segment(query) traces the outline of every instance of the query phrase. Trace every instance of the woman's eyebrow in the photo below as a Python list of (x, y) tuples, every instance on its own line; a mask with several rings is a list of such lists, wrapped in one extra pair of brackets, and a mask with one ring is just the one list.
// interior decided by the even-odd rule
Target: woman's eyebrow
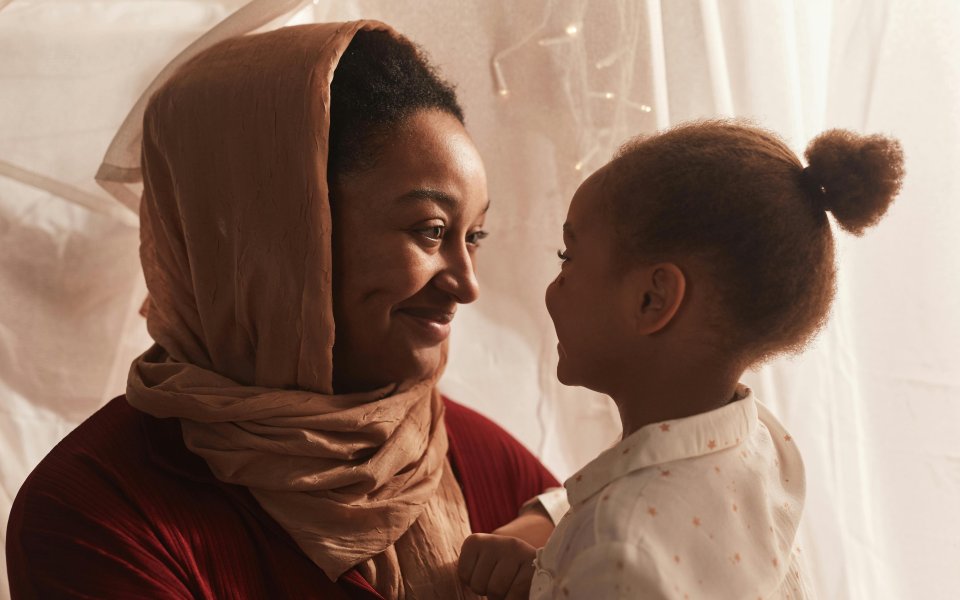
[(398, 199), (403, 200), (407, 199), (412, 200), (430, 200), (446, 206), (453, 209), (459, 203), (454, 197), (444, 192), (438, 190), (427, 188), (416, 188), (405, 193)]
[[(398, 198), (401, 200), (424, 200), (433, 201), (442, 205), (449, 210), (454, 211), (459, 208), (460, 202), (453, 196), (439, 190), (428, 188), (417, 188), (407, 192)], [(488, 199), (487, 203), (480, 214), (485, 214), (488, 210), (490, 206), (490, 200)]]
[(562, 228), (563, 232), (563, 236), (565, 240), (571, 241), (575, 239), (575, 235), (569, 222), (563, 224)]

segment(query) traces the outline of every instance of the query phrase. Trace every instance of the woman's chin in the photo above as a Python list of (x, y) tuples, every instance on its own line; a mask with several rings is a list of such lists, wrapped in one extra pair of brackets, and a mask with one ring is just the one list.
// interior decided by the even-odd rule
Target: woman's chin
[(370, 391), (393, 384), (409, 384), (432, 378), (443, 365), (444, 361), (443, 343), (430, 347), (415, 347), (395, 345), (383, 348), (377, 354), (369, 353), (362, 357), (341, 355), (334, 358), (336, 363), (353, 365), (351, 369), (342, 369), (334, 372), (334, 387), (337, 393), (349, 393)]
[(443, 344), (438, 344), (433, 346), (410, 349), (407, 357), (404, 361), (403, 367), (400, 370), (398, 380), (413, 381), (427, 379), (433, 377), (443, 365), (444, 361)]

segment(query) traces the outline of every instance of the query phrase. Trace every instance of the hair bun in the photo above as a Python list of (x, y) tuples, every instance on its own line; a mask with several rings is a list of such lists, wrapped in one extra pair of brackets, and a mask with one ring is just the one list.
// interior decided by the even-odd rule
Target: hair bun
[(804, 187), (826, 210), (830, 211), (843, 229), (858, 236), (880, 220), (900, 190), (904, 173), (904, 160), (902, 148), (897, 140), (879, 135), (862, 136), (848, 130), (834, 129), (821, 134), (811, 141), (804, 153), (809, 165), (803, 172)]

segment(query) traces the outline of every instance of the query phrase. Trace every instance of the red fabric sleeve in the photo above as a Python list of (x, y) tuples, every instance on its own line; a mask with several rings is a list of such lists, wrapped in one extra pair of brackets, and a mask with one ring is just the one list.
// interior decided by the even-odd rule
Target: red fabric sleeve
[[(138, 535), (131, 531), (123, 535), (107, 536), (85, 515), (51, 498), (47, 506), (30, 508), (31, 517), (22, 517), (23, 505), (18, 506), (19, 514), (11, 513), (12, 528), (8, 533), (7, 556), (12, 599), (103, 598), (143, 598), (188, 599), (210, 597), (203, 594), (194, 594), (182, 580), (163, 549), (139, 541), (134, 543), (130, 537)], [(89, 538), (96, 541), (86, 541), (84, 532), (98, 531)], [(25, 524), (29, 529), (29, 535), (22, 535), (21, 528)], [(61, 525), (67, 520), (72, 522), (68, 529)], [(56, 517), (48, 514), (58, 506)], [(33, 521), (44, 520), (42, 525)]]
[[(132, 409), (122, 397), (110, 403), (63, 440), (31, 474), (17, 496), (10, 517), (7, 538), (7, 562), (13, 600), (73, 598), (124, 599), (317, 598), (345, 600), (379, 598), (361, 581), (331, 582), (263, 512), (245, 489), (216, 482), (202, 464), (191, 472), (189, 462), (199, 460), (183, 446), (178, 422), (151, 419)], [(167, 450), (180, 470), (175, 472), (159, 464), (145, 441), (158, 431), (143, 429), (143, 422), (164, 429), (169, 441)]]
[(525, 502), (549, 488), (560, 484), (535, 456), (507, 432), (487, 418), (472, 410), (445, 398), (447, 412), (446, 417), (452, 466), (462, 487), (470, 518), (472, 530), (476, 533), (488, 533), (516, 518), (520, 508)]
[[(179, 557), (172, 556), (152, 531), (146, 516), (124, 502), (117, 492), (98, 478), (94, 469), (69, 469), (67, 464), (48, 459), (42, 471), (31, 476), (19, 493), (10, 515), (6, 552), (12, 599), (101, 598), (146, 598), (187, 599), (209, 597), (203, 590), (191, 590)], [(96, 494), (75, 493), (95, 488)]]

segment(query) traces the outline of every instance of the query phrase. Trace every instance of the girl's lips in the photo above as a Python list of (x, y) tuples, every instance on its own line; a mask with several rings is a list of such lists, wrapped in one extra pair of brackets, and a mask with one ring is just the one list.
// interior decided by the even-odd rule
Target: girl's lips
[(416, 335), (428, 343), (437, 344), (441, 343), (449, 337), (454, 312), (440, 309), (417, 307), (411, 307), (397, 310), (398, 314), (404, 317), (404, 321), (412, 326), (411, 328)]

